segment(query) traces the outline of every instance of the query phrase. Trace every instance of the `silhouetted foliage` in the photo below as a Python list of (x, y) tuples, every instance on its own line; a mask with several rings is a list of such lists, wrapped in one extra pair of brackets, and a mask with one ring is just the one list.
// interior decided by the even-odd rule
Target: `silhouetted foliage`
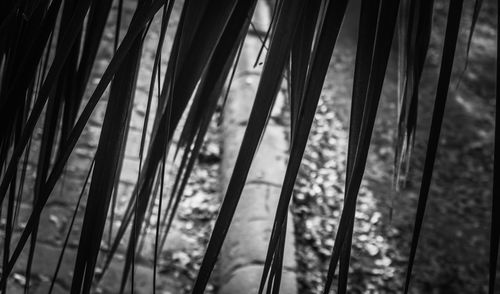
[[(121, 286), (122, 292), (133, 270), (141, 231), (146, 230), (150, 207), (160, 199), (155, 246), (155, 282), (157, 258), (198, 155), (210, 122), (224, 98), (224, 89), (247, 33), (257, 0), (185, 0), (170, 49), (166, 71), (160, 69), (166, 34), (175, 0), (139, 0), (125, 35), (120, 36), (122, 0), (118, 1), (114, 54), (95, 87), (88, 87), (105, 27), (111, 15), (113, 0), (55, 0), (19, 1), (5, 0), (0, 2), (0, 194), (3, 246), (1, 288), (6, 291), (9, 278), (23, 250), (29, 250), (26, 289), (28, 289), (41, 215), (58, 182), (63, 181), (68, 161), (96, 105), (106, 96), (107, 103), (100, 138), (89, 173), (90, 183), (82, 204), (78, 201), (73, 220), (80, 206), (84, 213), (70, 293), (90, 293), (95, 279), (100, 279), (124, 239), (128, 242)], [(276, 293), (279, 289), (282, 253), (287, 211), (332, 54), (344, 19), (348, 0), (277, 0), (267, 41), (262, 75), (239, 154), (192, 292), (201, 293), (205, 290), (230, 224), (253, 159), (284, 77), (288, 76), (290, 92), (290, 155), (265, 263), (260, 292)], [(329, 293), (339, 264), (339, 293), (346, 293), (350, 251), (357, 196), (363, 176), (393, 39), (397, 40), (400, 65), (398, 76), (400, 85), (395, 164), (395, 187), (400, 188), (408, 168), (417, 125), (418, 90), (429, 44), (432, 25), (433, 1), (403, 0), (362, 0), (357, 42), (347, 160), (345, 199), (323, 292)], [(110, 248), (105, 253), (105, 265), (96, 272), (98, 255), (106, 226), (118, 217), (115, 211), (116, 191), (122, 166), (144, 41), (153, 17), (161, 14), (161, 32), (154, 60), (139, 155), (140, 171), (128, 204), (121, 217), (120, 226), (110, 236)], [(469, 25), (472, 33), (483, 1), (476, 0), (471, 24), (462, 24), (464, 0), (451, 0), (449, 5), (443, 51), (413, 235), (404, 292), (408, 292), (414, 260), (428, 196), (460, 28)], [(500, 223), (499, 156), (495, 156), (490, 258), (490, 293), (494, 293)], [(28, 158), (35, 151), (36, 176), (32, 191), (33, 203), (28, 222), (22, 228), (16, 220), (25, 187)], [(164, 195), (163, 182), (169, 150), (175, 147), (175, 155), (181, 158), (170, 194)], [(495, 154), (499, 154), (498, 127), (495, 131)], [(177, 143), (173, 144), (174, 133), (180, 134)], [(150, 116), (154, 116), (153, 126), (147, 124)], [(36, 149), (31, 143), (36, 139), (40, 142)], [(14, 232), (20, 230), (21, 234), (14, 239)]]

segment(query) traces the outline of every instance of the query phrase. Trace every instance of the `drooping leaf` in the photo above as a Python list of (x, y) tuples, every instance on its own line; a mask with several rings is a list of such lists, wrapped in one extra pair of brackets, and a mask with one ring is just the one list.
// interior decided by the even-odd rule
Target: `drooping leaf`
[(369, 80), (365, 84), (353, 85), (353, 87), (359, 87), (366, 88), (366, 96), (359, 134), (350, 133), (350, 135), (358, 136), (358, 143), (355, 147), (356, 152), (352, 164), (352, 169), (349, 180), (346, 187), (344, 206), (341, 216), (329, 266), (325, 287), (323, 293), (328, 293), (331, 287), (336, 269), (341, 253), (341, 249), (344, 243), (348, 242), (349, 232), (353, 222), (355, 213), (357, 196), (365, 168), (371, 138), (377, 110), (389, 56), (399, 8), (399, 1), (395, 0), (381, 1), (379, 9), (371, 12), (378, 15), (376, 31), (375, 46), (371, 62), (372, 66)]
[(222, 246), (237, 205), (254, 155), (270, 114), (273, 103), (282, 81), (282, 73), (289, 55), (282, 52), (289, 52), (296, 25), (295, 21), (301, 10), (300, 0), (284, 2), (279, 12), (275, 32), (270, 45), (269, 50), (257, 91), (255, 101), (251, 111), (248, 126), (245, 132), (242, 143), (228, 187), (206, 251), (193, 289), (193, 293), (200, 293), (204, 291)]
[(406, 70), (405, 80), (398, 103), (398, 131), (395, 154), (394, 169), (394, 176), (393, 180), (395, 189), (398, 190), (404, 186), (408, 174), (412, 150), (413, 148), (417, 123), (419, 91), (419, 86), (429, 45), (431, 30), (433, 6), (433, 1), (411, 1), (409, 7), (409, 12), (408, 29), (405, 35), (404, 46)]
[(415, 222), (413, 232), (408, 266), (405, 283), (404, 294), (408, 293), (414, 261), (423, 220), (432, 177), (433, 170), (440, 134), (448, 92), (459, 29), (463, 3), (463, 0), (450, 1), (441, 65), (439, 76), (431, 125), (427, 147), (426, 156), (420, 189)]
[[(81, 57), (79, 57), (78, 50), (81, 44), (76, 44), (72, 49), (73, 51), (70, 57), (73, 63), (72, 65), (67, 65), (65, 71), (62, 75), (73, 75), (73, 77), (68, 79), (69, 87), (65, 96), (64, 115), (61, 133), (61, 145), (67, 139), (72, 128), (77, 118), (88, 80), (96, 58), (100, 42), (105, 26), (107, 18), (111, 8), (112, 0), (106, 0), (102, 1), (93, 1), (91, 5), (85, 30), (86, 30), (85, 36), (82, 42)], [(75, 64), (79, 58), (78, 65)], [(77, 72), (70, 72), (75, 69)]]
[[(359, 136), (364, 115), (367, 96), (367, 86), (361, 87), (357, 85), (367, 85), (369, 81), (372, 68), (375, 37), (377, 25), (377, 14), (372, 12), (379, 10), (380, 1), (363, 1), (361, 5), (357, 50), (356, 53), (356, 63), (354, 75), (351, 109), (348, 144), (346, 176), (346, 187), (351, 178), (353, 166), (356, 154), (356, 149), (360, 140)], [(339, 274), (338, 293), (345, 293), (347, 288), (349, 265), (352, 237), (354, 225), (353, 222), (350, 227), (346, 243), (343, 244), (339, 267)]]
[[(7, 169), (0, 185), (0, 204), (2, 203), (9, 183), (14, 175), (19, 159), (23, 152), (24, 148), (32, 133), (44, 106), (50, 94), (55, 87), (57, 79), (66, 59), (71, 51), (70, 49), (75, 41), (83, 22), (84, 18), (89, 6), (89, 0), (79, 2), (72, 18), (65, 31), (63, 31), (62, 44), (57, 52), (51, 67), (36, 99), (32, 111), (21, 136), (17, 147), (13, 152)], [(14, 112), (17, 108), (15, 105), (16, 99), (16, 95), (22, 95), (23, 85), (21, 76), (19, 83), (14, 82), (12, 89), (7, 92), (7, 97), (11, 98), (5, 101), (5, 104), (0, 107), (0, 119), (7, 120), (12, 119), (10, 111)], [(54, 2), (54, 13), (57, 13), (58, 4), (59, 0)], [(45, 29), (51, 30), (50, 26)], [(0, 130), (3, 134), (5, 130)]]
[(470, 26), (469, 31), (467, 43), (465, 57), (465, 62), (463, 69), (459, 75), (457, 80), (458, 80), (456, 84), (456, 89), (459, 86), (464, 74), (466, 71), (468, 67), (469, 61), (470, 50), (472, 42), (472, 39), (479, 16), (483, 2), (483, 0), (475, 0), (473, 12)]
[[(148, 156), (145, 162), (143, 177), (138, 181), (136, 207), (137, 207), (132, 225), (132, 232), (127, 251), (127, 260), (131, 260), (135, 252), (136, 236), (142, 225), (150, 198), (153, 177), (157, 170), (161, 159), (165, 154), (165, 150), (172, 136), (171, 129), (175, 129), (192, 93), (188, 92), (193, 90), (208, 63), (213, 57), (216, 47), (221, 38), (230, 19), (235, 18), (245, 21), (245, 17), (251, 8), (253, 2), (244, 2), (240, 6), (231, 1), (223, 2), (218, 1), (217, 7), (209, 5), (200, 20), (198, 29), (193, 32), (194, 39), (190, 39), (190, 34), (186, 37), (181, 36), (179, 40), (186, 40), (191, 43), (192, 48), (187, 48), (179, 55), (176, 63), (170, 62), (180, 69), (178, 74), (174, 74), (172, 82), (172, 93), (167, 98), (167, 108), (160, 117), (157, 129), (153, 129), (153, 133)], [(196, 8), (187, 2), (185, 7), (188, 11), (185, 15), (190, 15), (189, 11)], [(236, 38), (235, 48), (240, 45)], [(238, 32), (238, 28), (231, 28)], [(181, 60), (184, 64), (178, 65)], [(182, 43), (178, 48), (183, 48)]]
[[(309, 64), (312, 57), (311, 52), (313, 49), (313, 38), (315, 34), (317, 22), (322, 1), (309, 1), (306, 5), (304, 13), (300, 20), (298, 31), (295, 38), (291, 54), (290, 81), (290, 96), (291, 128), (291, 134), (295, 134), (295, 124), (298, 120), (298, 116), (300, 112), (301, 106), (304, 100), (304, 94), (306, 82), (308, 79)], [(293, 142), (293, 138), (289, 141)]]
[[(135, 93), (135, 84), (142, 48), (142, 40), (139, 34), (127, 55), (126, 62), (122, 63), (115, 76), (112, 84), (102, 128), (101, 134), (95, 157), (95, 163), (90, 186), (75, 265), (72, 284), (72, 293), (89, 293), (94, 276), (97, 257), (99, 252), (102, 236), (110, 202), (118, 165), (121, 154), (125, 151), (122, 147), (128, 126), (127, 122), (131, 112), (132, 101)], [(139, 12), (141, 3), (137, 10)]]
[[(38, 201), (31, 215), (12, 255), (7, 268), (4, 268), (1, 284), (7, 283), (6, 276), (10, 273), (26, 242), (33, 230), (36, 220), (40, 214), (64, 168), (65, 164), (94, 108), (99, 100), (114, 74), (126, 55), (135, 38), (140, 32), (150, 18), (161, 8), (162, 0), (156, 0), (147, 7), (139, 10), (129, 27), (129, 29), (116, 53), (111, 61), (92, 95), (88, 101), (66, 142), (65, 147), (56, 160)], [(16, 160), (11, 159), (9, 167), (5, 173), (0, 188), (0, 197), (3, 197), (4, 191), (8, 186), (8, 182), (12, 177), (9, 172), (9, 169), (15, 171)], [(28, 121), (24, 136), (28, 138), (34, 127), (36, 120), (33, 116)], [(43, 104), (39, 102), (39, 107), (43, 107)], [(40, 97), (46, 97), (41, 92)], [(45, 83), (49, 80), (50, 72)], [(54, 76), (55, 69), (51, 69)]]

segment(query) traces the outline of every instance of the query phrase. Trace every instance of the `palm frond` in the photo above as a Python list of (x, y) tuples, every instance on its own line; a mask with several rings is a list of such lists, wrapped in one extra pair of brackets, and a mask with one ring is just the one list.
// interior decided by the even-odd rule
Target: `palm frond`
[[(261, 54), (266, 56), (247, 127), (199, 272), (192, 289), (193, 293), (204, 293), (217, 261), (278, 93), (285, 83), (289, 93), (289, 155), (259, 287), (259, 293), (279, 293), (282, 276), (289, 206), (337, 39), (347, 15), (348, 0), (313, 1), (275, 0), (268, 32), (249, 31), (258, 1), (202, 0), (142, 0), (133, 5), (124, 0), (80, 1), (43, 0), (29, 1), (0, 1), (0, 216), (3, 234), (0, 289), (6, 293), (10, 277), (22, 254), (26, 254), (24, 293), (28, 293), (33, 282), (32, 271), (36, 258), (43, 213), (57, 183), (63, 185), (70, 159), (99, 102), (105, 102), (105, 114), (99, 127), (100, 137), (72, 216), (51, 281), (49, 292), (53, 291), (79, 210), (84, 210), (70, 288), (72, 293), (90, 293), (103, 277), (124, 242), (126, 247), (119, 291), (134, 290), (136, 261), (142, 250), (146, 233), (154, 227), (153, 288), (156, 292), (159, 260), (213, 119), (224, 106), (247, 34), (257, 34), (262, 43), (254, 67), (261, 64)], [(410, 158), (416, 136), (420, 86), (431, 41), (435, 1), (401, 0), (361, 0), (348, 139), (344, 202), (326, 276), (324, 293), (328, 293), (338, 278), (338, 294), (347, 292), (357, 199), (364, 173), (381, 95), (395, 32), (398, 38), (398, 90), (393, 183), (396, 190), (404, 188), (410, 166)], [(449, 1), (444, 45), (413, 231), (404, 291), (408, 293), (432, 178), (459, 36), (464, 0)], [(118, 212), (119, 189), (131, 124), (145, 43), (157, 17), (161, 17), (161, 25), (153, 51), (143, 119), (138, 127), (140, 138), (136, 154), (139, 163), (137, 179), (122, 211)], [(496, 127), (493, 195), (490, 244), (489, 291), (494, 293), (500, 231), (498, 187), (499, 133)], [(483, 2), (476, 0), (473, 5), (465, 52), (466, 58), (459, 80), (467, 68), (467, 59)], [(109, 63), (95, 86), (91, 87), (104, 38), (110, 38)], [(23, 228), (18, 221), (22, 203), (30, 202), (31, 213)], [(134, 6), (131, 20), (127, 21), (124, 8)], [(100, 244), (106, 235), (109, 248), (104, 251)], [(34, 175), (31, 182), (29, 173), (32, 166)], [(497, 74), (497, 112), (499, 83)]]

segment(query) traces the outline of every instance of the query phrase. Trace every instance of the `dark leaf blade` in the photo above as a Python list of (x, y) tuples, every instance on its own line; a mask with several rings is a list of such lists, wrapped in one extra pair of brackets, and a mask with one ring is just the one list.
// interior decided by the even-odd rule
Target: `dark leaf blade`
[[(293, 44), (290, 63), (290, 101), (291, 123), (291, 131), (292, 137), (295, 132), (295, 124), (298, 120), (298, 116), (303, 102), (305, 87), (308, 77), (309, 64), (311, 63), (311, 52), (313, 48), (313, 40), (316, 30), (317, 21), (322, 1), (308, 1), (304, 10), (305, 11), (300, 21), (298, 30)], [(293, 142), (293, 137), (290, 141)]]
[(72, 230), (80, 205), (82, 199), (89, 180), (94, 166), (95, 160), (93, 159), (90, 166), (82, 187), (81, 191), (76, 204), (75, 210), (72, 216), (64, 242), (54, 271), (48, 293), (51, 294), (55, 284), (64, 256), (66, 248), (67, 248), (69, 240)]
[[(153, 183), (152, 179), (158, 167), (173, 134), (172, 129), (176, 129), (180, 118), (192, 94), (193, 89), (198, 82), (201, 74), (215, 54), (217, 44), (221, 39), (228, 23), (234, 18), (242, 24), (228, 29), (236, 31), (236, 37), (227, 45), (237, 47), (240, 41), (238, 37), (244, 23), (255, 2), (244, 1), (237, 4), (232, 1), (219, 2), (217, 8), (210, 1), (206, 12), (199, 21), (199, 28), (188, 34), (193, 34), (194, 38), (190, 48), (185, 48), (186, 44), (179, 44), (179, 47), (183, 47), (188, 54), (169, 61), (169, 66), (176, 66), (184, 59), (184, 65), (180, 66), (180, 72), (174, 75), (170, 85), (165, 85), (161, 96), (166, 96), (167, 107), (159, 117), (156, 129), (154, 128), (149, 152), (146, 158), (142, 174), (137, 186), (137, 210), (131, 230), (136, 234), (140, 229), (144, 220), (151, 189)], [(138, 241), (131, 238), (128, 249), (127, 258), (132, 259), (135, 243)], [(167, 95), (168, 90), (171, 86), (173, 91), (171, 95)], [(180, 40), (188, 40), (191, 38), (180, 36)], [(226, 60), (228, 55), (224, 55), (220, 60)], [(170, 68), (170, 72), (175, 72), (177, 68)], [(192, 7), (187, 3), (189, 9), (197, 9)]]
[(483, 0), (475, 0), (471, 23), (470, 26), (469, 31), (466, 48), (465, 59), (465, 63), (463, 69), (458, 77), (457, 86), (456, 85), (457, 89), (462, 79), (462, 78), (468, 67), (470, 50), (472, 42), (472, 39), (479, 16), (483, 2)]
[(271, 111), (271, 107), (281, 85), (282, 75), (288, 55), (283, 52), (289, 52), (296, 24), (301, 8), (300, 1), (290, 1), (283, 4), (277, 20), (276, 29), (273, 36), (258, 88), (250, 116), (249, 121), (228, 187), (206, 251), (192, 293), (203, 293), (209, 279), (233, 216), (247, 176), (249, 168)]
[[(235, 8), (237, 2), (233, 1), (220, 1), (212, 2), (208, 1), (207, 8), (203, 16), (198, 16), (198, 20), (190, 20), (195, 23), (199, 22), (198, 29), (192, 32), (186, 29), (189, 36), (180, 38), (187, 42), (180, 42), (179, 55), (174, 59), (175, 65), (175, 70), (171, 95), (176, 98), (172, 101), (172, 109), (171, 128), (176, 129), (179, 123), (181, 117), (187, 105), (196, 86), (214, 53), (215, 48), (221, 37), (229, 19)], [(186, 9), (200, 11), (200, 1), (188, 1)], [(163, 91), (168, 90), (168, 87), (164, 87)], [(246, 14), (239, 17), (246, 18)], [(168, 139), (170, 141), (172, 133)], [(189, 22), (190, 26), (193, 24)], [(166, 95), (162, 93), (162, 96)]]
[(325, 287), (323, 293), (329, 292), (341, 253), (341, 249), (349, 234), (349, 230), (354, 220), (357, 196), (363, 175), (367, 157), (374, 124), (379, 101), (386, 70), (396, 23), (399, 4), (398, 0), (381, 1), (380, 10), (372, 12), (378, 14), (378, 20), (374, 51), (372, 61), (372, 71), (368, 83), (364, 85), (353, 85), (353, 87), (367, 87), (367, 97), (360, 129), (358, 146), (356, 146), (356, 154), (353, 162), (351, 176), (347, 186), (344, 205), (330, 261)]
[[(231, 80), (234, 74), (238, 58), (240, 54), (244, 37), (248, 29), (249, 18), (241, 18), (237, 16), (231, 18), (223, 35), (214, 53), (213, 59), (210, 63), (206, 72), (201, 80), (180, 137), (179, 144), (185, 145), (184, 154), (173, 186), (172, 193), (167, 209), (169, 212), (169, 218), (165, 215), (164, 224), (164, 233), (162, 237), (161, 246), (162, 248), (173, 220), (179, 202), (203, 143), (204, 139), (209, 127), (210, 121), (217, 107), (218, 100), (232, 65), (234, 62), (234, 68), (232, 72)], [(255, 9), (255, 1), (250, 9), (249, 13)], [(238, 5), (235, 10), (241, 10)], [(235, 62), (232, 61), (236, 58)]]
[[(96, 104), (99, 100), (114, 74), (126, 55), (135, 38), (148, 21), (162, 6), (163, 0), (155, 0), (151, 5), (146, 8), (141, 10), (138, 15), (131, 24), (128, 31), (115, 55), (111, 61), (96, 88), (82, 112), (65, 145), (65, 149), (61, 151), (43, 188), (43, 192), (27, 223), (25, 228), (11, 257), (8, 266), (5, 270), (5, 274), (9, 274), (12, 269), (35, 225), (35, 220), (40, 214), (64, 168), (65, 164), (71, 153)], [(15, 163), (12, 159), (10, 163), (14, 171)], [(3, 181), (9, 179), (6, 171)], [(6, 280), (3, 276), (1, 283), (6, 283)], [(0, 191), (4, 191), (3, 188), (4, 183), (0, 187)], [(32, 129), (26, 133), (32, 133)]]
[[(378, 10), (381, 1), (363, 1), (361, 5), (358, 41), (356, 56), (356, 63), (354, 75), (351, 109), (347, 157), (346, 180), (346, 187), (350, 180), (357, 147), (360, 139), (359, 137), (361, 128), (362, 119), (364, 115), (364, 107), (366, 103), (367, 95), (367, 87), (360, 87), (356, 85), (368, 85), (372, 67), (374, 46), (377, 23), (377, 14), (373, 12)], [(345, 293), (347, 286), (351, 245), (354, 224), (351, 224), (347, 238), (347, 242), (343, 245), (339, 267), (339, 274), (338, 293)]]
[(415, 133), (417, 126), (417, 122), (419, 91), (419, 86), (427, 53), (429, 46), (431, 30), (434, 0), (431, 1), (415, 1), (411, 2), (407, 39), (405, 43), (407, 55), (406, 58), (407, 67), (405, 88), (403, 90), (398, 115), (398, 131), (395, 154), (394, 169), (394, 185), (397, 190), (404, 186), (409, 168), (412, 150), (414, 145)]
[(143, 152), (144, 148), (149, 119), (152, 97), (154, 92), (155, 80), (158, 76), (157, 84), (158, 82), (158, 95), (162, 94), (161, 93), (160, 86), (160, 78), (161, 54), (167, 30), (168, 23), (175, 1), (169, 1), (167, 6), (164, 6), (162, 17), (162, 23), (160, 31), (160, 37), (158, 43), (155, 57), (153, 67), (152, 74), (148, 96), (148, 100), (147, 104), (146, 109), (142, 133), (140, 144), (139, 155), (141, 163), (142, 163)]
[(415, 257), (420, 233), (422, 225), (431, 182), (435, 159), (439, 141), (441, 127), (444, 115), (444, 112), (452, 70), (453, 63), (460, 25), (463, 2), (463, 0), (450, 1), (448, 17), (441, 66), (435, 100), (434, 108), (429, 136), (422, 180), (420, 190), (415, 223), (413, 231), (409, 260), (405, 283), (404, 293), (408, 293), (411, 278), (411, 274)]
[[(81, 288), (84, 294), (89, 292), (94, 277), (95, 267), (113, 189), (116, 177), (120, 177), (117, 173), (125, 149), (123, 147), (127, 133), (129, 117), (132, 110), (132, 102), (135, 91), (135, 86), (142, 49), (142, 36), (144, 30), (138, 34), (124, 61), (120, 66), (113, 80), (106, 110), (99, 142), (95, 157), (95, 162), (82, 228), (72, 284), (72, 293), (80, 293)], [(138, 7), (136, 13), (145, 5), (142, 1)]]
[[(61, 137), (61, 144), (67, 139), (77, 117), (88, 81), (94, 64), (107, 19), (110, 12), (112, 0), (105, 0), (103, 1), (94, 1), (91, 6), (85, 30), (86, 30), (81, 50), (81, 56), (77, 66), (75, 66), (75, 77), (71, 82), (69, 92), (66, 96), (64, 108), (64, 122)], [(76, 59), (79, 55), (74, 53), (72, 59)], [(78, 48), (73, 48), (76, 53)], [(60, 150), (63, 149), (61, 145)]]
[[(33, 205), (35, 205), (42, 191), (42, 185), (45, 183), (50, 167), (51, 156), (54, 152), (56, 131), (59, 120), (61, 105), (61, 97), (51, 97), (48, 103), (41, 142), (41, 148), (40, 146), (37, 168), (37, 176), (35, 182)], [(26, 271), (26, 276), (25, 293), (29, 289), (31, 273), (31, 269), (37, 237), (38, 223), (31, 237), (30, 247)]]
[(296, 131), (290, 152), (290, 156), (279, 200), (270, 241), (269, 244), (259, 292), (262, 293), (276, 250), (288, 209), (294, 184), (300, 165), (313, 119), (329, 64), (345, 12), (348, 1), (338, 1), (328, 3), (318, 38), (318, 43), (312, 55), (313, 57), (309, 76), (305, 90), (302, 106), (296, 124)]
[[(188, 103), (193, 91), (214, 51), (215, 45), (221, 36), (230, 14), (235, 4), (227, 2), (215, 13), (205, 11), (208, 1), (198, 2), (196, 6), (190, 1), (186, 1), (184, 6), (174, 43), (162, 91), (159, 100), (148, 153), (145, 159), (144, 166), (141, 171), (141, 176), (135, 188), (139, 195), (150, 195), (147, 191), (151, 189), (152, 181), (144, 181), (153, 177), (161, 160), (165, 144), (171, 140), (174, 132), (168, 132), (169, 129), (176, 129), (183, 112)], [(172, 103), (172, 110), (167, 112), (165, 108), (168, 103)], [(216, 9), (214, 5), (208, 5), (212, 9)], [(163, 138), (166, 132), (168, 137)], [(125, 230), (123, 224), (121, 230)], [(188, 26), (183, 25), (187, 22)]]
[[(32, 19), (32, 21), (26, 24), (25, 30), (12, 29), (14, 36), (11, 38), (21, 38), (19, 46), (12, 40), (9, 41), (9, 49), (16, 53), (4, 58), (4, 64), (2, 70), (2, 76), (0, 94), (0, 141), (3, 145), (0, 160), (0, 165), (2, 168), (7, 160), (5, 155), (12, 142), (8, 141), (14, 136), (13, 129), (13, 123), (22, 112), (23, 105), (30, 105), (30, 103), (22, 103), (26, 94), (28, 100), (32, 99), (33, 93), (33, 84), (39, 70), (44, 54), (44, 49), (47, 45), (47, 40), (50, 45), (53, 34), (50, 33), (54, 28), (57, 16), (62, 2), (58, 0), (52, 2), (43, 20), (39, 14), (43, 14), (45, 8), (41, 7), (37, 11), (37, 17)], [(20, 139), (17, 143), (17, 149), (24, 147), (25, 143), (28, 139), (22, 135)], [(4, 180), (12, 176), (13, 167), (4, 172)], [(22, 150), (14, 150), (11, 158), (17, 158)], [(0, 194), (0, 203), (2, 203), (5, 191)], [(22, 129), (23, 133), (28, 123), (25, 122)], [(18, 26), (19, 22), (14, 22), (13, 26)], [(29, 108), (27, 106), (24, 113), (25, 116)], [(43, 66), (47, 67), (47, 61)], [(45, 50), (47, 55), (49, 50)]]
[[(70, 53), (70, 49), (82, 24), (88, 8), (89, 0), (79, 2), (78, 8), (67, 29), (64, 33), (64, 42), (63, 46), (59, 51), (60, 54), (56, 56), (33, 107), (32, 111), (19, 141), (19, 146), (14, 150), (7, 169), (2, 180), (0, 187), (0, 203), (2, 203), (9, 181), (13, 176), (20, 157), (22, 155), (24, 148), (32, 133), (44, 106), (53, 88), (66, 59)], [(22, 91), (22, 84), (19, 84), (19, 89), (15, 88), (8, 94), (19, 94), (19, 91)], [(16, 109), (16, 106), (7, 106), (0, 108), (3, 112), (4, 109), (7, 113), (9, 109)], [(7, 120), (11, 115), (0, 116)]]

